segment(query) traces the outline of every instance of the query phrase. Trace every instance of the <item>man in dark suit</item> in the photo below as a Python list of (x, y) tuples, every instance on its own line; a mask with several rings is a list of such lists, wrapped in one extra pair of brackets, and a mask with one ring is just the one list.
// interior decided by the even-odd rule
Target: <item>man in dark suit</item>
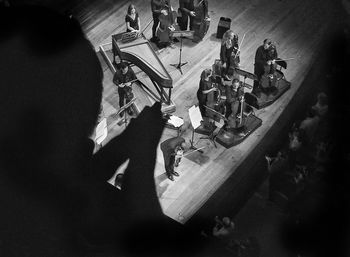
[[(116, 70), (116, 71), (113, 78), (113, 83), (118, 86), (119, 104), (120, 108), (121, 108), (126, 104), (131, 101), (133, 97), (132, 88), (132, 81), (135, 81), (137, 78), (134, 72), (126, 63), (122, 62), (120, 65), (120, 70)], [(132, 111), (129, 107), (127, 112), (131, 115), (132, 115)]]
[(176, 165), (176, 158), (181, 158), (180, 151), (184, 150), (186, 146), (185, 139), (180, 136), (178, 137), (171, 138), (166, 140), (160, 144), (160, 147), (163, 153), (166, 172), (167, 177), (171, 180), (173, 181), (174, 180), (173, 176), (179, 176), (179, 174), (173, 170)]
[[(271, 39), (266, 39), (263, 41), (263, 45), (259, 46), (257, 50), (255, 55), (254, 72), (258, 79), (258, 81), (254, 81), (254, 84), (253, 93), (260, 95), (259, 85), (259, 82), (261, 77), (264, 73), (264, 67), (268, 64), (274, 64), (274, 62), (269, 54), (269, 52), (270, 48), (274, 46), (272, 43)], [(276, 59), (277, 57), (277, 52), (275, 48), (274, 47), (274, 53)]]

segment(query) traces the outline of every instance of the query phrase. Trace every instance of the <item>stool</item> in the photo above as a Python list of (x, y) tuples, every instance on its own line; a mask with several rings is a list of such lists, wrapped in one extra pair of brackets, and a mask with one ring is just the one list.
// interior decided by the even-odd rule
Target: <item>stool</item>
[(225, 32), (230, 29), (231, 25), (231, 19), (229, 18), (224, 17), (220, 17), (219, 23), (218, 24), (216, 37), (222, 39)]

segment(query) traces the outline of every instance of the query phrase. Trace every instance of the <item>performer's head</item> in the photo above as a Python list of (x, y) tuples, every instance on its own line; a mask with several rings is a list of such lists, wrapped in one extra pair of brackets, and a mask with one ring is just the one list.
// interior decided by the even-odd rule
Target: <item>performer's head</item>
[(326, 106), (328, 103), (328, 99), (327, 95), (323, 92), (322, 92), (320, 93), (319, 93), (317, 97), (318, 101), (318, 103), (322, 106)]
[(233, 44), (233, 43), (238, 41), (238, 35), (236, 35), (232, 30), (228, 30), (224, 33), (223, 37), (222, 44)]
[(223, 219), (223, 223), (224, 227), (230, 227), (232, 223), (230, 218), (228, 217), (224, 217)]
[(125, 75), (126, 74), (128, 70), (128, 66), (125, 62), (121, 62), (120, 65), (120, 69), (123, 75)]
[(234, 89), (238, 89), (240, 85), (240, 83), (239, 79), (235, 78), (234, 78), (232, 82), (232, 86)]
[(128, 6), (128, 12), (127, 10), (128, 15), (132, 15), (136, 13), (136, 9), (135, 5), (131, 4)]
[(201, 74), (201, 80), (205, 80), (209, 78), (212, 74), (212, 70), (210, 69), (205, 69)]
[(268, 50), (269, 48), (272, 44), (272, 40), (268, 38), (263, 41), (263, 45), (265, 50)]

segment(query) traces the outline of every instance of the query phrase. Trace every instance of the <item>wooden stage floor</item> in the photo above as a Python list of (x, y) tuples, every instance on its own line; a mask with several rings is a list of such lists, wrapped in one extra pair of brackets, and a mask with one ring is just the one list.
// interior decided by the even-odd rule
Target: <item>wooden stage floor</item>
[[(331, 1), (305, 0), (290, 1), (286, 0), (209, 0), (209, 12), (211, 19), (211, 24), (208, 32), (203, 41), (196, 44), (186, 39), (184, 40), (183, 61), (188, 61), (187, 65), (183, 66), (183, 75), (169, 64), (178, 63), (179, 51), (179, 42), (173, 48), (169, 47), (159, 52), (159, 57), (172, 77), (174, 82), (172, 98), (176, 106), (176, 115), (184, 118), (185, 122), (182, 136), (188, 141), (191, 137), (191, 131), (189, 123), (188, 109), (197, 103), (196, 94), (202, 70), (209, 67), (219, 58), (220, 40), (216, 38), (217, 25), (221, 16), (232, 18), (231, 29), (239, 35), (239, 41), (246, 32), (245, 39), (241, 48), (241, 68), (248, 71), (253, 72), (255, 51), (265, 38), (270, 37), (276, 42), (279, 58), (296, 58), (288, 63), (288, 68), (285, 72), (286, 79), (292, 83), (292, 87), (279, 99), (271, 106), (255, 111), (256, 116), (262, 119), (263, 124), (242, 143), (229, 149), (220, 145), (216, 148), (207, 140), (199, 140), (200, 135), (195, 135), (196, 147), (206, 146), (203, 154), (196, 153), (186, 156), (176, 170), (180, 173), (180, 177), (175, 177), (175, 181), (171, 181), (165, 176), (164, 161), (159, 148), (155, 170), (155, 181), (160, 202), (165, 214), (181, 223), (186, 223), (220, 187), (227, 179), (235, 175), (236, 170), (264, 137), (280, 116), (287, 105), (294, 101), (293, 97), (300, 86), (313, 63), (315, 56), (319, 50), (322, 40), (329, 28), (328, 25), (333, 15)], [(80, 21), (88, 37), (94, 46), (98, 50), (99, 45), (111, 43), (111, 34), (119, 33), (125, 31), (124, 17), (129, 1), (114, 1), (103, 0), (91, 2), (90, 6), (84, 0), (81, 5), (77, 5), (73, 13)], [(112, 114), (117, 112), (118, 108), (116, 89), (112, 82), (112, 74), (105, 63), (101, 61), (104, 71), (104, 90), (102, 104), (107, 117), (109, 135), (104, 144), (123, 131), (123, 126), (119, 126)], [(133, 4), (137, 6), (141, 19), (141, 24), (147, 24), (151, 19), (150, 1), (134, 0)], [(176, 135), (176, 131), (165, 128), (161, 141), (165, 140)], [(144, 33), (147, 38), (151, 37), (151, 24)], [(173, 1), (174, 10), (178, 7), (177, 1)]]

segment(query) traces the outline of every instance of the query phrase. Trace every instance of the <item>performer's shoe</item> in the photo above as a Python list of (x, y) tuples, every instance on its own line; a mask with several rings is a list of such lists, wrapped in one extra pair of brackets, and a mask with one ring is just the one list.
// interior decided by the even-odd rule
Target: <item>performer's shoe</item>
[(176, 176), (180, 176), (179, 175), (178, 173), (174, 171), (173, 173), (172, 171), (172, 175)]
[(173, 42), (176, 43), (180, 42), (179, 41), (177, 38), (173, 38)]
[(173, 175), (168, 175), (168, 178), (172, 181), (174, 181), (174, 179)]

